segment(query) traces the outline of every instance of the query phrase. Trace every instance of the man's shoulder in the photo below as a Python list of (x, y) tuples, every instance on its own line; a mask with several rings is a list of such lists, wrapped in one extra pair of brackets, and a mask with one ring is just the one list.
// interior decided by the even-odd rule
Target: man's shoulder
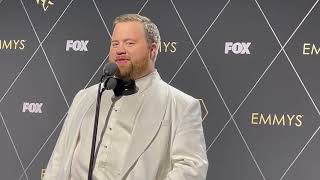
[(168, 89), (169, 93), (169, 98), (175, 101), (177, 101), (183, 103), (187, 103), (187, 104), (192, 102), (196, 100), (196, 98), (194, 98), (194, 97), (179, 89), (178, 89), (175, 87), (163, 81), (162, 86), (164, 86)]
[(99, 84), (94, 84), (96, 85), (93, 85), (89, 87), (79, 90), (77, 94), (75, 95), (74, 99), (75, 100), (73, 101), (82, 99), (87, 98), (93, 98), (96, 93), (97, 95), (98, 85)]
[(90, 94), (97, 93), (98, 88), (99, 84), (95, 84), (91, 86), (90, 86), (79, 91), (79, 92), (87, 94)]

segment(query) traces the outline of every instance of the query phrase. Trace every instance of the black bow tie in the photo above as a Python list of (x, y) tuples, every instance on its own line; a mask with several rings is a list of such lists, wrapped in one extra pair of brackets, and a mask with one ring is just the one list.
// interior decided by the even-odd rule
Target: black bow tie
[(137, 92), (138, 92), (138, 88), (136, 87), (135, 80), (129, 79), (131, 80), (124, 80), (116, 78), (115, 78), (117, 82), (116, 87), (113, 89), (115, 96), (126, 96), (131, 95)]

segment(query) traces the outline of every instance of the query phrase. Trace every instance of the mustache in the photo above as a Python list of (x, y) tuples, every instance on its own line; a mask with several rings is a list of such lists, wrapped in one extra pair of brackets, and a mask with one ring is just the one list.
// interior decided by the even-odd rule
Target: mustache
[(116, 56), (115, 58), (116, 62), (118, 60), (130, 60), (130, 57), (126, 56)]

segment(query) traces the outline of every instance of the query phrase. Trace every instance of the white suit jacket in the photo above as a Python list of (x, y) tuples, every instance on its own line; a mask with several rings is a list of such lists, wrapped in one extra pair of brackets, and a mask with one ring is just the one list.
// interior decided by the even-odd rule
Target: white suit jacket
[[(199, 101), (167, 84), (157, 75), (152, 81), (151, 85), (144, 91), (142, 96), (139, 96), (134, 104), (128, 105), (128, 113), (132, 113), (136, 119), (131, 141), (126, 156), (120, 158), (125, 158), (125, 162), (118, 180), (122, 179), (131, 180), (205, 180), (208, 167), (208, 163), (202, 125), (201, 110)], [(98, 86), (95, 85), (79, 92), (74, 99), (49, 162), (45, 173), (44, 180), (70, 180), (70, 172), (73, 155), (79, 135), (80, 127), (84, 116), (90, 107), (96, 105), (96, 97)], [(113, 94), (112, 90), (104, 93), (110, 93), (110, 99)]]

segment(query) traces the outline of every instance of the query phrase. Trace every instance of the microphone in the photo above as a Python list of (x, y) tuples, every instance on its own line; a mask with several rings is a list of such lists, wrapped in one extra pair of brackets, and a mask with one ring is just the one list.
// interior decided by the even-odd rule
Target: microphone
[(118, 68), (117, 64), (115, 63), (107, 63), (103, 68), (103, 78), (102, 82), (104, 82), (104, 85), (107, 90), (110, 90), (115, 88), (117, 84), (117, 80), (113, 77), (119, 69)]
[[(116, 63), (107, 63), (103, 68), (103, 75), (100, 80), (100, 82), (98, 88), (98, 92), (96, 105), (96, 109), (94, 123), (92, 140), (90, 158), (88, 176), (88, 180), (92, 180), (92, 178), (94, 166), (95, 153), (96, 141), (98, 125), (100, 109), (100, 106), (102, 94), (105, 89), (109, 90), (113, 89), (115, 96), (125, 96), (130, 95), (135, 93), (139, 90), (136, 86), (135, 81), (131, 79), (129, 80), (123, 80), (115, 77), (115, 73), (119, 71), (118, 67)], [(104, 87), (101, 91), (101, 85), (104, 81)]]
[(119, 96), (123, 95), (125, 96), (133, 94), (137, 92), (138, 90), (138, 88), (136, 86), (135, 81), (131, 79), (127, 80), (120, 79), (115, 77), (114, 75), (119, 71), (119, 69), (116, 63), (110, 63), (110, 62), (106, 64), (105, 65), (103, 69), (103, 78), (102, 82), (104, 82), (104, 88), (107, 90), (113, 90), (115, 95), (115, 96)]
[[(100, 109), (100, 106), (102, 94), (105, 89), (104, 88), (106, 88), (108, 90), (113, 89), (116, 87), (117, 83), (117, 81), (114, 76), (118, 70), (118, 68), (117, 64), (113, 63), (107, 63), (103, 68), (103, 74), (100, 80), (100, 82), (98, 88), (98, 92), (96, 105), (96, 109), (94, 123), (92, 140), (90, 158), (88, 176), (88, 180), (92, 180), (92, 178), (94, 166), (95, 153), (96, 141), (98, 125)], [(104, 81), (104, 87), (101, 91), (101, 86)]]
[(116, 63), (106, 63), (104, 67), (103, 68), (103, 74), (107, 76), (114, 76), (117, 71), (118, 71), (118, 67)]

